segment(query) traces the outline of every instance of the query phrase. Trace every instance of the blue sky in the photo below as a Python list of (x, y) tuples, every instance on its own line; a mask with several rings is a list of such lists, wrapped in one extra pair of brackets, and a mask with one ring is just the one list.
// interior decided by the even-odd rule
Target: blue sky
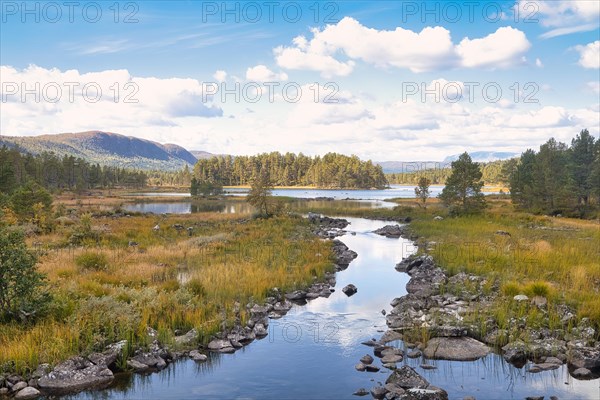
[[(551, 136), (567, 141), (585, 127), (597, 136), (599, 129), (599, 39), (600, 2), (594, 1), (525, 1), (465, 2), (284, 2), (116, 1), (80, 2), (70, 10), (64, 2), (26, 2), (1, 1), (0, 63), (2, 70), (1, 135), (29, 135), (90, 130), (111, 131), (218, 153), (244, 154), (276, 150), (320, 154), (334, 150), (377, 160), (440, 159), (455, 152), (493, 149), (518, 152), (537, 146)], [(90, 102), (79, 88), (91, 83), (103, 89), (99, 101)], [(281, 89), (302, 87), (302, 94), (295, 103)], [(65, 94), (65, 82), (78, 82), (73, 99)], [(223, 87), (238, 92), (240, 99), (220, 97)], [(39, 83), (40, 99), (22, 93), (24, 88), (34, 90)], [(269, 100), (264, 82), (273, 82), (273, 101)], [(421, 96), (426, 87), (440, 94)], [(500, 100), (493, 98), (498, 87), (503, 92)], [(61, 94), (52, 95), (54, 86), (62, 88)], [(336, 103), (324, 101), (329, 92)], [(448, 96), (458, 89), (463, 97)]]

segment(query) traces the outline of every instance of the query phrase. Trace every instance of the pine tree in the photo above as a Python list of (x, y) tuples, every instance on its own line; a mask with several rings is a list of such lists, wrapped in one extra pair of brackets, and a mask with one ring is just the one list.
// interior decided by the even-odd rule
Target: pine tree
[(481, 211), (485, 206), (485, 198), (481, 192), (484, 182), (481, 181), (482, 173), (477, 163), (472, 162), (471, 158), (466, 151), (455, 161), (451, 165), (451, 174), (447, 180), (446, 185), (439, 197), (447, 206), (451, 207), (451, 211), (455, 213), (471, 213)]

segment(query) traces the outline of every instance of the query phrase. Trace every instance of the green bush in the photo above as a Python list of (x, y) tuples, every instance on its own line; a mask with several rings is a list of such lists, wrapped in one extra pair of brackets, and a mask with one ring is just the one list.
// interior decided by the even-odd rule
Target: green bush
[(19, 318), (26, 321), (46, 310), (48, 304), (51, 299), (45, 288), (45, 276), (36, 270), (36, 256), (27, 249), (22, 232), (0, 228), (0, 320), (14, 319)]
[(90, 252), (86, 252), (76, 257), (75, 262), (78, 267), (84, 270), (92, 270), (97, 271), (106, 270), (108, 267), (108, 260), (106, 256), (101, 253)]

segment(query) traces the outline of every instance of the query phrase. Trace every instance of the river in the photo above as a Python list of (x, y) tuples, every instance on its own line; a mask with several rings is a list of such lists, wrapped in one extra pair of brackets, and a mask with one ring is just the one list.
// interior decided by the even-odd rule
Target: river
[[(208, 362), (200, 364), (187, 359), (177, 361), (160, 372), (148, 375), (132, 374), (119, 374), (108, 389), (84, 392), (67, 398), (75, 400), (94, 399), (357, 399), (351, 394), (361, 387), (369, 390), (379, 382), (384, 383), (390, 372), (384, 368), (378, 373), (358, 372), (354, 367), (361, 356), (372, 353), (372, 348), (361, 345), (363, 341), (381, 336), (387, 327), (381, 310), (391, 311), (390, 300), (406, 293), (407, 275), (394, 270), (395, 264), (415, 250), (412, 243), (405, 239), (390, 239), (370, 233), (387, 223), (358, 218), (347, 218), (351, 223), (346, 230), (350, 232), (340, 239), (359, 255), (346, 270), (337, 274), (336, 291), (328, 298), (318, 298), (303, 306), (295, 306), (284, 318), (270, 321), (268, 337), (255, 341), (232, 355), (210, 354)], [(500, 355), (490, 354), (482, 359), (472, 362), (441, 361), (427, 360), (429, 364), (437, 365), (437, 370), (424, 370), (418, 366), (425, 360), (406, 358), (401, 364), (411, 365), (432, 384), (445, 389), (451, 399), (461, 399), (466, 396), (473, 396), (478, 399), (523, 399), (528, 396), (556, 396), (560, 399), (600, 399), (599, 380), (582, 381), (571, 378), (565, 365), (557, 370), (533, 374), (506, 363)], [(350, 283), (356, 285), (359, 291), (351, 298), (342, 293), (341, 288)], [(403, 348), (403, 343), (398, 341), (391, 344)]]

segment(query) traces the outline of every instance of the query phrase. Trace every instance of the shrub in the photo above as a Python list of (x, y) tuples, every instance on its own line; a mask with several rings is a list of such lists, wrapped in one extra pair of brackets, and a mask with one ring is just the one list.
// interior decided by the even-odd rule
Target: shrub
[(511, 281), (502, 285), (501, 290), (502, 293), (506, 296), (513, 297), (518, 294), (522, 293), (522, 291), (521, 287), (518, 283)]
[(76, 257), (75, 262), (78, 267), (84, 270), (92, 270), (97, 271), (106, 270), (108, 267), (108, 262), (107, 258), (104, 254), (100, 253), (90, 252), (85, 252)]
[(45, 290), (45, 276), (37, 271), (35, 255), (27, 249), (22, 232), (0, 228), (0, 319), (12, 319), (18, 316), (22, 319), (27, 319), (35, 315), (39, 315), (46, 307), (50, 300), (50, 296)]

